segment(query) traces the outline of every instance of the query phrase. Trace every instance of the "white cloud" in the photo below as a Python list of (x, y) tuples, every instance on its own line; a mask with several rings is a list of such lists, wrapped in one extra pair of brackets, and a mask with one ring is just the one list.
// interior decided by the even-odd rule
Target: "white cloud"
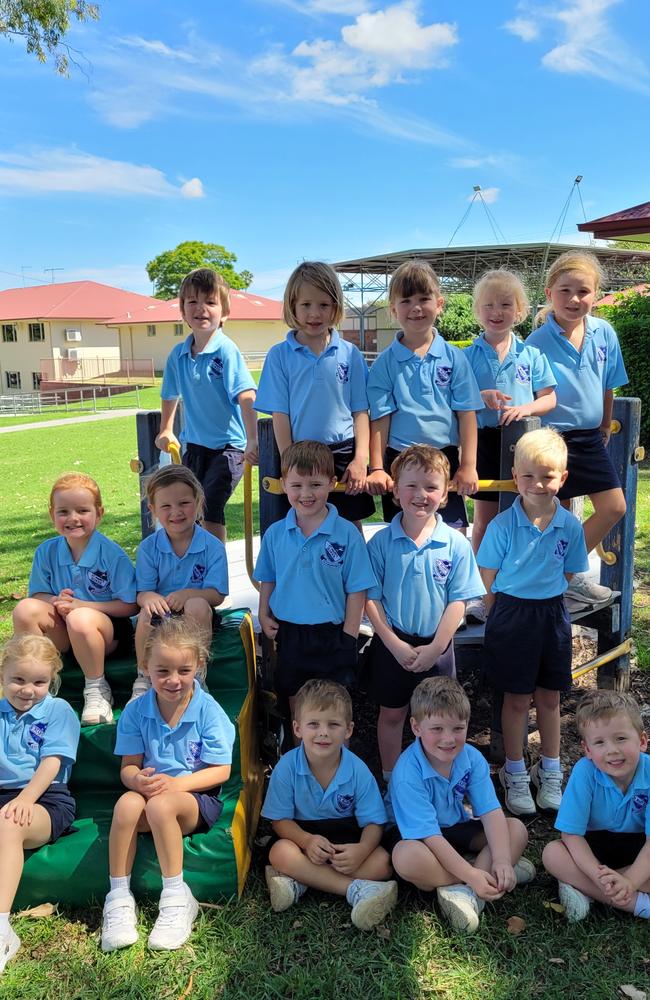
[[(496, 187), (480, 188), (480, 196), (486, 204), (492, 204), (498, 199), (500, 192), (500, 188)], [(476, 192), (467, 198), (468, 203), (474, 201), (476, 197)]]
[(516, 155), (505, 153), (503, 154), (492, 154), (457, 157), (450, 160), (450, 165), (454, 167), (466, 169), (473, 169), (485, 167), (489, 167), (497, 169), (511, 169), (517, 160)]
[(524, 41), (528, 42), (533, 40), (539, 36), (540, 32), (540, 28), (538, 23), (532, 20), (525, 18), (516, 18), (505, 23), (504, 27), (511, 33), (515, 35)]
[(197, 61), (194, 55), (182, 49), (173, 49), (160, 40), (146, 39), (139, 36), (125, 36), (117, 40), (120, 44), (129, 48), (139, 49), (145, 52), (171, 59), (193, 63)]
[(180, 192), (183, 197), (193, 199), (199, 199), (204, 197), (204, 190), (203, 185), (200, 179), (195, 177), (182, 184), (180, 188)]
[(289, 7), (297, 12), (307, 15), (319, 15), (327, 14), (351, 16), (355, 16), (370, 8), (369, 0), (265, 0), (269, 4)]
[(456, 27), (448, 23), (421, 25), (418, 20), (417, 4), (408, 0), (381, 11), (361, 14), (354, 25), (344, 27), (341, 33), (344, 43), (351, 48), (404, 68), (427, 68), (446, 64), (444, 56), (447, 49), (458, 42)]
[(26, 153), (4, 152), (0, 150), (0, 190), (12, 194), (64, 193), (69, 192), (101, 194), (109, 196), (176, 197), (182, 193), (182, 189), (169, 182), (161, 171), (151, 166), (104, 158), (76, 149), (54, 148), (38, 148)]

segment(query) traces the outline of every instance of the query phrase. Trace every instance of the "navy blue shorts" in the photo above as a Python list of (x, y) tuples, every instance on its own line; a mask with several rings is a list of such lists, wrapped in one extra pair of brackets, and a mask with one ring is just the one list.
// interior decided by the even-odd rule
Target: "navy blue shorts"
[(555, 691), (570, 690), (572, 680), (571, 673), (572, 644), (571, 625), (562, 595), (544, 599), (522, 599), (498, 592), (486, 622), (483, 652), (484, 671), (495, 690), (516, 694), (532, 694), (537, 687)]
[[(445, 506), (440, 508), (439, 512), (444, 522), (449, 525), (466, 527), (469, 525), (464, 498), (454, 492), (449, 492)], [(384, 522), (390, 523), (395, 516), (401, 512), (401, 507), (395, 503), (392, 492), (382, 495), (381, 499)], [(450, 478), (454, 477), (459, 465), (459, 459), (458, 448), (454, 446), (440, 449), (450, 462)], [(400, 452), (387, 446), (384, 458), (384, 469), (389, 475), (391, 465)]]
[(116, 617), (108, 615), (112, 624), (114, 633), (114, 638), (117, 642), (117, 648), (109, 655), (112, 657), (122, 659), (129, 657), (134, 652), (134, 633), (130, 617)]
[[(456, 676), (453, 640), (429, 671), (418, 673), (413, 673), (403, 668), (384, 644), (376, 633), (372, 638), (368, 652), (368, 661), (370, 673), (370, 692), (376, 703), (387, 708), (401, 708), (408, 705), (416, 686), (425, 678), (442, 675), (452, 677)], [(394, 635), (414, 647), (429, 644), (433, 638), (410, 635), (394, 627)]]
[[(477, 463), (477, 468), (479, 479), (500, 479), (501, 429), (492, 427), (478, 428)], [(481, 501), (488, 501), (499, 502), (500, 492), (491, 491), (478, 493), (475, 498)], [(510, 478), (510, 470), (508, 476), (503, 478)]]
[[(476, 851), (475, 840), (477, 836), (482, 835), (484, 844), (486, 840), (483, 825), (479, 820), (471, 819), (446, 828), (441, 828), (440, 832), (444, 839), (458, 852), (464, 854), (472, 851)], [(382, 839), (382, 845), (390, 853), (402, 838), (397, 826), (392, 826), (386, 830)]]
[(350, 687), (356, 680), (358, 661), (358, 649), (357, 638), (345, 633), (342, 625), (329, 622), (314, 624), (297, 624), (280, 620), (276, 640), (277, 658), (276, 662), (275, 685), (277, 693), (292, 698), (307, 680), (321, 677)]
[[(51, 785), (41, 796), (36, 803), (44, 808), (50, 817), (51, 825), (51, 834), (48, 843), (53, 843), (69, 831), (76, 814), (76, 803), (66, 784)], [(6, 789), (0, 788), (0, 808), (15, 799), (23, 789), (19, 788)]]
[(244, 451), (230, 446), (219, 449), (213, 449), (196, 444), (188, 443), (182, 462), (193, 471), (203, 488), (205, 496), (205, 520), (217, 524), (225, 524), (225, 505), (242, 477), (244, 468)]
[(193, 792), (189, 793), (196, 799), (199, 810), (199, 823), (196, 828), (195, 832), (204, 832), (210, 829), (216, 823), (220, 816), (223, 809), (223, 803), (219, 796), (221, 785), (207, 792)]
[[(322, 836), (334, 844), (340, 845), (344, 844), (359, 843), (362, 835), (363, 829), (358, 823), (354, 816), (338, 818), (313, 820), (295, 819), (296, 824), (305, 832)], [(270, 851), (274, 844), (281, 839), (274, 832), (264, 847), (264, 864), (268, 864)]]
[(568, 449), (568, 477), (558, 494), (560, 500), (586, 495), (589, 496), (621, 487), (621, 482), (602, 439), (600, 429), (580, 429), (561, 432)]
[(605, 830), (598, 830), (585, 832), (585, 839), (599, 863), (616, 870), (630, 866), (636, 859), (639, 853), (646, 843), (646, 833), (624, 833)]

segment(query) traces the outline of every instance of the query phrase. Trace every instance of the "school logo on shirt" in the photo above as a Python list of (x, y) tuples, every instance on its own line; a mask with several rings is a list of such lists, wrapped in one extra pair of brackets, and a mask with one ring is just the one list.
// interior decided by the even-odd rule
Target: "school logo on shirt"
[(28, 733), (27, 748), (31, 750), (38, 751), (43, 743), (48, 724), (44, 722), (38, 722), (32, 724), (29, 728)]
[(193, 584), (199, 584), (203, 582), (205, 578), (206, 571), (206, 567), (201, 564), (195, 564), (193, 568), (190, 582)]
[(216, 356), (210, 363), (208, 370), (210, 374), (217, 378), (222, 378), (223, 374), (224, 364), (222, 359)]
[(596, 350), (596, 356), (598, 364), (604, 364), (607, 358), (607, 347), (604, 345), (599, 345)]
[(443, 583), (447, 580), (452, 567), (452, 561), (444, 559), (435, 559), (433, 570), (433, 577), (436, 582)]
[(354, 802), (354, 795), (348, 794), (337, 794), (335, 798), (335, 806), (338, 813), (349, 814), (352, 809)]
[(519, 384), (529, 384), (531, 380), (530, 371), (530, 366), (526, 364), (520, 363), (516, 365), (515, 381)]
[(468, 769), (453, 787), (452, 791), (455, 797), (464, 798), (467, 793), (470, 783), (471, 773)]
[(450, 385), (453, 368), (450, 366), (445, 366), (440, 365), (436, 366), (435, 383), (438, 387), (447, 387)]
[(559, 559), (563, 559), (567, 551), (568, 547), (568, 540), (563, 539), (559, 539), (556, 544), (554, 551), (555, 557)]
[(336, 378), (340, 383), (344, 384), (349, 382), (349, 365), (344, 363), (337, 363), (336, 370)]
[(648, 805), (649, 797), (648, 792), (635, 792), (632, 801), (632, 807), (634, 812), (645, 813)]
[(346, 546), (333, 542), (325, 541), (324, 552), (319, 559), (323, 564), (334, 567), (341, 567)]
[(87, 587), (90, 594), (95, 595), (105, 595), (110, 590), (110, 583), (108, 575), (105, 571), (94, 569), (96, 570), (88, 570), (86, 575), (87, 581)]
[(202, 747), (202, 741), (188, 741), (187, 752), (185, 760), (188, 767), (195, 769), (200, 762)]

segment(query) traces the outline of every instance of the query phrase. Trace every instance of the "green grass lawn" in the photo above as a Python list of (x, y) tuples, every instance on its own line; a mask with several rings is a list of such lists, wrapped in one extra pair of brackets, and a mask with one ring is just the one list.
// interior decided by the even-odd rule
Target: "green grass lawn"
[[(534, 884), (487, 908), (478, 935), (464, 941), (439, 922), (431, 899), (406, 893), (383, 929), (364, 935), (350, 926), (348, 905), (311, 891), (297, 907), (279, 916), (270, 911), (258, 859), (241, 901), (204, 910), (189, 945), (174, 954), (148, 954), (143, 942), (155, 914), (143, 909), (141, 944), (110, 956), (101, 955), (98, 945), (101, 905), (79, 912), (65, 911), (44, 920), (17, 919), (15, 926), (24, 943), (18, 959), (8, 965), (0, 984), (0, 997), (15, 1000), (113, 1000), (155, 998), (162, 1000), (276, 1000), (417, 1000), (519, 1000), (538, 997), (548, 1000), (614, 1000), (622, 983), (650, 990), (650, 927), (637, 920), (597, 911), (583, 924), (569, 927), (562, 916), (545, 905), (556, 898), (554, 882), (541, 872)], [(0, 636), (10, 634), (11, 593), (25, 593), (34, 548), (52, 532), (46, 509), (51, 482), (63, 471), (76, 468), (98, 479), (107, 509), (103, 529), (133, 556), (140, 537), (138, 479), (128, 467), (136, 452), (135, 419), (124, 417), (101, 423), (57, 427), (0, 435)], [(642, 583), (650, 578), (650, 466), (641, 469), (638, 510), (637, 575)], [(642, 660), (650, 648), (650, 594), (644, 585), (635, 594), (635, 635)], [(243, 506), (241, 485), (228, 507), (230, 538), (241, 537)], [(515, 914), (526, 921), (526, 930), (516, 938), (508, 933), (506, 920)]]

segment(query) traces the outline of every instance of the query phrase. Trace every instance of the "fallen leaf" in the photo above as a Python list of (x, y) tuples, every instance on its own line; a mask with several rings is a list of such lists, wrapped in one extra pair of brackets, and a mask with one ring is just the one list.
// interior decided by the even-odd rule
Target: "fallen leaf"
[(223, 908), (223, 904), (216, 904), (205, 902), (199, 902), (200, 909), (213, 910), (220, 910)]
[(627, 1000), (647, 1000), (647, 992), (637, 989), (634, 985), (628, 984), (619, 986), (619, 992), (621, 996), (627, 998)]
[(179, 997), (179, 1000), (185, 1000), (190, 994), (192, 989), (193, 983), (193, 974), (191, 974), (188, 981), (187, 985), (183, 992)]
[(544, 907), (558, 913), (564, 913), (565, 909), (563, 905), (559, 903), (546, 901), (542, 903)]
[(302, 921), (298, 919), (294, 921), (292, 925), (292, 929), (300, 929), (302, 926)]
[(52, 916), (56, 910), (55, 904), (47, 902), (21, 911), (17, 914), (18, 917), (39, 918), (43, 918)]
[(390, 940), (391, 934), (390, 930), (387, 926), (383, 925), (377, 928), (377, 936), (383, 940)]
[(507, 932), (514, 936), (520, 935), (526, 928), (526, 921), (520, 917), (516, 916), (512, 916), (506, 922)]
[(565, 961), (563, 959), (554, 957), (549, 959), (549, 962), (553, 964), (560, 965), (564, 965)]

